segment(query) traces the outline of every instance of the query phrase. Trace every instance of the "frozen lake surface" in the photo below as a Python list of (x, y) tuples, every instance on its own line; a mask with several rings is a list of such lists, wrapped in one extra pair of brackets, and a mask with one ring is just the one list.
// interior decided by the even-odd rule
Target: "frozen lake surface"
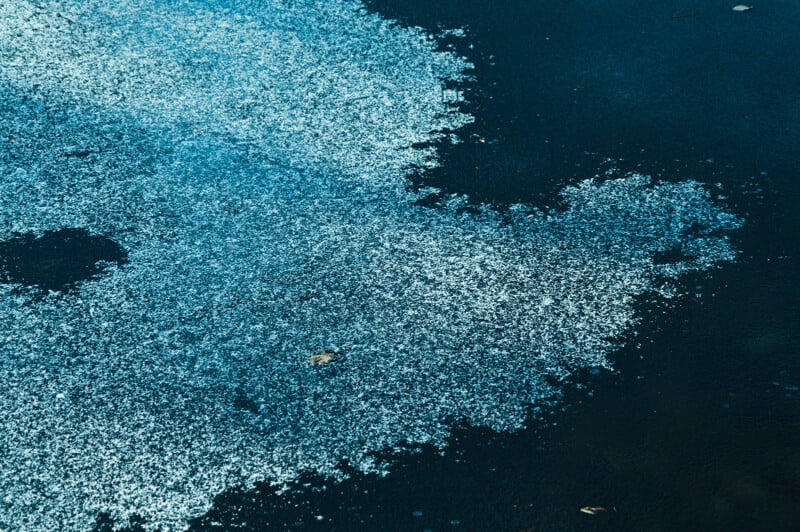
[[(544, 210), (520, 203), (501, 213), (483, 205), (464, 210), (466, 198), (449, 194), (437, 210), (415, 204), (428, 190), (410, 192), (407, 179), (411, 172), (440, 164), (434, 142), (458, 142), (459, 130), (474, 120), (451, 96), (450, 86), (471, 76), (470, 60), (438, 46), (440, 36), (396, 25), (350, 1), (235, 4), (88, 1), (38, 4), (15, 0), (0, 6), (0, 138), (0, 241), (9, 242), (74, 227), (110, 240), (126, 251), (125, 261), (106, 259), (91, 278), (64, 291), (21, 286), (7, 271), (0, 289), (0, 453), (0, 527), (15, 529), (86, 529), (105, 510), (118, 519), (139, 513), (150, 526), (174, 529), (208, 509), (214, 496), (230, 487), (262, 480), (287, 481), (306, 469), (340, 478), (342, 460), (362, 471), (379, 470), (372, 453), (404, 443), (443, 445), (458, 420), (500, 431), (521, 429), (530, 406), (558, 401), (559, 382), (581, 368), (611, 368), (607, 357), (638, 321), (633, 305), (638, 295), (657, 294), (664, 305), (682, 293), (674, 282), (686, 273), (706, 271), (737, 256), (726, 235), (742, 223), (716, 200), (721, 190), (692, 181), (662, 182), (636, 173), (592, 175), (562, 191), (563, 209)], [(306, 356), (324, 347), (338, 351), (340, 359), (326, 367), (308, 364)]]

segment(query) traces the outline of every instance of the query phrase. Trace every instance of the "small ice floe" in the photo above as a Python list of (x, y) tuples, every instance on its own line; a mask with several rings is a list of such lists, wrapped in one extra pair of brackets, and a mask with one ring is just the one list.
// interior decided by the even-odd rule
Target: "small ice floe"
[(338, 359), (338, 355), (333, 351), (324, 349), (308, 357), (307, 360), (308, 361), (315, 364), (326, 364), (334, 361)]
[(739, 12), (748, 11), (753, 9), (753, 6), (749, 5), (739, 4), (734, 6), (733, 6), (732, 10), (735, 11)]
[(590, 515), (599, 515), (597, 514), (608, 512), (607, 508), (600, 506), (586, 506), (581, 508), (580, 507), (580, 512)]

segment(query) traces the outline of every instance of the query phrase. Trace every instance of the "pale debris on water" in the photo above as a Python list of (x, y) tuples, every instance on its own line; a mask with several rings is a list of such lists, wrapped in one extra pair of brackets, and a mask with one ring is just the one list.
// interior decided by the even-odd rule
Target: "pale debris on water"
[(307, 360), (312, 363), (317, 364), (326, 364), (334, 361), (338, 359), (337, 353), (327, 350), (323, 350), (308, 357)]

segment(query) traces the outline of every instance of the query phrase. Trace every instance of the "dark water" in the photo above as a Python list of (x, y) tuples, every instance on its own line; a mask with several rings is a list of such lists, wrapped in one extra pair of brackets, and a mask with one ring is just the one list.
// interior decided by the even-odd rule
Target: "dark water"
[[(375, 0), (368, 5), (383, 15), (436, 32), (440, 28), (467, 27), (468, 38), (446, 40), (475, 62), (476, 83), (460, 87), (478, 121), (463, 133), (465, 144), (442, 147), (443, 166), (418, 175), (415, 182), (502, 206), (516, 200), (552, 206), (562, 186), (616, 167), (620, 172), (641, 171), (665, 180), (694, 179), (724, 187), (726, 203), (748, 222), (734, 237), (742, 254), (738, 263), (684, 282), (691, 295), (668, 308), (641, 300), (642, 322), (614, 358), (616, 373), (577, 375), (566, 390), (562, 409), (535, 420), (517, 434), (498, 434), (467, 427), (457, 430), (444, 454), (432, 449), (395, 459), (391, 474), (384, 478), (356, 476), (340, 485), (310, 476), (281, 496), (266, 485), (252, 491), (233, 490), (219, 497), (212, 512), (191, 524), (194, 530), (246, 529), (359, 530), (800, 530), (800, 327), (798, 177), (795, 160), (800, 154), (800, 40), (800, 4), (774, 1), (744, 13), (732, 12), (732, 2), (636, 1), (614, 2), (438, 0), (406, 2)], [(603, 506), (609, 511), (592, 517), (578, 511), (583, 506)]]
[(0, 282), (32, 287), (43, 293), (50, 292), (67, 291), (83, 281), (91, 279), (104, 270), (103, 264), (124, 264), (127, 260), (127, 252), (113, 240), (100, 235), (92, 235), (84, 228), (64, 228), (59, 230), (47, 231), (39, 237), (29, 233), (16, 234), (9, 239), (0, 242)]

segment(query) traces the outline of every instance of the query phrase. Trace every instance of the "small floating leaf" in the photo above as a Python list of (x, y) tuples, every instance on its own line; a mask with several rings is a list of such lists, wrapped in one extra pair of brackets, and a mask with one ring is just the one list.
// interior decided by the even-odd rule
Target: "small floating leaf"
[(590, 515), (598, 515), (596, 514), (607, 512), (607, 508), (600, 506), (586, 506), (581, 508), (580, 507), (580, 512)]
[(338, 355), (334, 352), (325, 349), (314, 354), (307, 358), (308, 361), (315, 364), (326, 364), (334, 361), (338, 359)]

